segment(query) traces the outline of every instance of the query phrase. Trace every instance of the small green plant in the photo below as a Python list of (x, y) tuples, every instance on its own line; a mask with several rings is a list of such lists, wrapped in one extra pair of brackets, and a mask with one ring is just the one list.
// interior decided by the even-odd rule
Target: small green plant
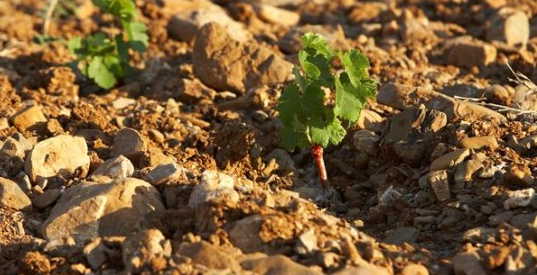
[[(354, 125), (358, 119), (361, 111), (367, 102), (367, 98), (372, 97), (376, 94), (377, 82), (369, 77), (368, 70), (370, 66), (368, 59), (355, 48), (348, 51), (335, 51), (330, 48), (327, 39), (318, 34), (308, 33), (301, 37), (302, 48), (298, 54), (300, 67), (294, 67), (295, 82), (287, 85), (281, 96), (277, 107), (283, 126), (280, 133), (282, 146), (292, 152), (296, 147), (303, 148), (310, 148), (318, 169), (320, 180), (326, 188), (328, 179), (323, 157), (323, 151), (329, 144), (338, 145), (343, 139), (347, 132), (342, 121), (347, 121), (347, 125)], [(337, 71), (334, 64), (341, 64), (342, 70)], [(325, 91), (329, 91), (328, 95)]]
[(117, 82), (118, 79), (123, 79), (133, 74), (134, 69), (130, 64), (130, 60), (129, 49), (140, 52), (144, 52), (147, 48), (148, 43), (147, 28), (144, 24), (137, 21), (136, 7), (133, 0), (93, 0), (93, 4), (97, 6), (103, 11), (111, 14), (117, 18), (120, 22), (123, 32), (112, 37), (100, 32), (85, 38), (76, 37), (68, 41), (68, 47), (76, 56), (76, 60), (72, 62), (74, 66), (80, 70), (83, 75), (92, 79), (99, 86), (106, 89), (113, 87)]

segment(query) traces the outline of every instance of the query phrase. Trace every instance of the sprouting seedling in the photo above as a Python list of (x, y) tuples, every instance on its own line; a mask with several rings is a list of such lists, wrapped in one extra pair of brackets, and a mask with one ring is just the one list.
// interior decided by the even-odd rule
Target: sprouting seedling
[[(310, 148), (318, 169), (320, 181), (327, 187), (328, 179), (323, 157), (323, 151), (329, 144), (338, 145), (343, 139), (347, 132), (341, 121), (347, 121), (349, 126), (355, 124), (359, 117), (361, 111), (367, 102), (367, 98), (372, 97), (376, 94), (377, 82), (369, 77), (368, 70), (370, 66), (368, 59), (359, 51), (355, 49), (347, 51), (335, 51), (330, 48), (327, 39), (318, 34), (308, 33), (301, 37), (302, 48), (298, 54), (300, 66), (293, 69), (296, 81), (286, 86), (281, 96), (277, 107), (283, 126), (280, 133), (282, 147), (292, 152), (296, 148)], [(338, 72), (333, 65), (338, 59), (343, 68)], [(325, 91), (331, 91), (328, 96)], [(333, 105), (327, 102), (333, 100)]]
[(147, 28), (144, 24), (137, 21), (136, 7), (133, 0), (93, 0), (93, 4), (97, 6), (105, 12), (111, 14), (120, 21), (123, 32), (112, 37), (100, 32), (85, 38), (78, 37), (71, 39), (68, 43), (69, 49), (76, 55), (76, 59), (72, 64), (80, 70), (82, 74), (94, 80), (96, 84), (103, 88), (107, 89), (112, 87), (116, 84), (118, 79), (122, 79), (131, 75), (134, 71), (130, 64), (130, 60), (129, 49), (140, 52), (144, 52), (147, 48), (148, 43)]

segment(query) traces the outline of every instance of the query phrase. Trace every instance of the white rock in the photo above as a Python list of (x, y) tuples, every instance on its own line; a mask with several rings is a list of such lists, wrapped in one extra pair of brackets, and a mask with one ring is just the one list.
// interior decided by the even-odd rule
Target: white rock
[(189, 199), (188, 206), (191, 208), (195, 208), (199, 205), (206, 202), (221, 203), (219, 202), (234, 203), (239, 202), (239, 194), (234, 189), (236, 179), (228, 175), (212, 170), (207, 170), (202, 173), (201, 183), (195, 187)]
[(113, 179), (118, 178), (124, 178), (132, 176), (134, 172), (134, 167), (131, 161), (127, 158), (121, 155), (120, 156), (107, 160), (100, 165), (91, 175), (91, 177), (105, 176)]
[(28, 196), (21, 189), (18, 184), (8, 179), (2, 178), (0, 176), (0, 206), (12, 208), (18, 210), (27, 210), (31, 209), (32, 204)]
[(251, 33), (240, 23), (232, 19), (223, 8), (215, 4), (210, 3), (210, 4), (205, 3), (199, 7), (183, 10), (171, 17), (170, 22), (168, 26), (168, 30), (171, 35), (183, 41), (190, 42), (194, 39), (199, 29), (204, 25), (211, 22), (215, 22), (223, 26), (235, 40), (242, 42), (246, 41), (252, 38)]
[(298, 254), (302, 254), (302, 255), (310, 253), (318, 249), (317, 238), (313, 229), (311, 229), (301, 234), (298, 238), (297, 244), (295, 248), (295, 250)]
[(504, 208), (508, 210), (513, 208), (529, 206), (532, 200), (535, 196), (535, 190), (532, 188), (528, 188), (526, 189), (518, 190), (513, 193), (508, 199), (504, 201)]
[(147, 226), (146, 216), (152, 214), (160, 212), (165, 210), (160, 194), (150, 183), (134, 178), (125, 178), (112, 181), (107, 183), (87, 182), (82, 182), (64, 192), (62, 196), (51, 211), (50, 216), (43, 222), (43, 236), (49, 240), (62, 240), (68, 237), (72, 238), (78, 243), (97, 237), (112, 236), (126, 236), (137, 230)]
[(36, 144), (27, 157), (25, 164), (25, 170), (32, 182), (36, 182), (41, 178), (47, 178), (59, 175), (67, 178), (72, 176), (75, 172), (79, 172), (81, 177), (85, 177), (89, 168), (90, 162), (87, 145), (84, 139), (80, 137), (74, 137), (67, 135), (60, 135), (42, 141)]
[(290, 27), (297, 25), (300, 20), (300, 16), (298, 13), (279, 8), (270, 5), (262, 4), (254, 4), (253, 6), (256, 13), (261, 19), (269, 23), (281, 25), (285, 26)]
[(185, 171), (183, 167), (178, 166), (178, 164), (174, 162), (169, 163), (161, 164), (157, 166), (147, 174), (147, 179), (150, 183), (154, 185), (159, 185), (171, 181), (181, 178), (186, 178)]

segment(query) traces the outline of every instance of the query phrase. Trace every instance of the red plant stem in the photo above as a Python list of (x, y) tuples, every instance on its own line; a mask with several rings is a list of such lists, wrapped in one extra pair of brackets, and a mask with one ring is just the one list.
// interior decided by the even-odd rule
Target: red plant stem
[(311, 153), (315, 161), (318, 171), (319, 178), (324, 187), (326, 188), (328, 183), (328, 179), (324, 160), (323, 155), (323, 149), (320, 145), (316, 144), (314, 144), (311, 149)]

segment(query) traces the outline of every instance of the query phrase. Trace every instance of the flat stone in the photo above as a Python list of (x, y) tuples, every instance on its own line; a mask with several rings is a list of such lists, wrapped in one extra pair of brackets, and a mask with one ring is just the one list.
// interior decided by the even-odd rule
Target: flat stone
[(25, 159), (27, 152), (31, 150), (33, 146), (30, 141), (26, 139), (21, 133), (16, 133), (6, 139), (1, 147), (0, 152), (2, 154), (9, 155), (7, 156), (17, 157), (21, 159)]
[(0, 130), (2, 130), (6, 129), (10, 127), (8, 118), (4, 117), (1, 117), (0, 120)]
[(525, 47), (530, 37), (530, 24), (529, 19), (525, 12), (510, 7), (506, 7), (499, 10), (493, 15), (490, 21), (490, 26), (487, 31), (486, 38), (489, 41), (499, 41), (511, 46), (518, 46)]
[(460, 40), (453, 43), (454, 45), (451, 46), (446, 54), (446, 63), (457, 66), (465, 67), (470, 68), (474, 66), (485, 66), (495, 61), (497, 55), (497, 51), (495, 47), (482, 41), (469, 39), (471, 40)]
[(0, 177), (0, 206), (11, 208), (17, 210), (31, 210), (32, 204), (28, 196), (21, 189), (18, 184), (8, 179)]
[(121, 155), (120, 156), (113, 158), (107, 160), (101, 164), (99, 166), (91, 175), (92, 179), (97, 177), (102, 176), (108, 177), (112, 179), (119, 178), (126, 178), (132, 176), (134, 172), (134, 167), (131, 161), (127, 158)]
[(384, 242), (390, 244), (401, 245), (405, 243), (411, 243), (415, 242), (419, 234), (419, 230), (417, 228), (413, 227), (399, 227), (384, 239)]
[(436, 171), (430, 172), (428, 175), (428, 181), (433, 192), (439, 201), (446, 201), (450, 199), (450, 191), (448, 175), (446, 170), (438, 170)]
[(503, 205), (505, 209), (511, 209), (519, 207), (525, 207), (529, 205), (535, 196), (535, 190), (532, 188), (528, 188), (526, 189), (518, 190), (509, 195), (507, 199), (504, 201)]
[(353, 144), (356, 150), (359, 152), (367, 153), (370, 156), (376, 156), (378, 153), (378, 149), (380, 137), (373, 132), (366, 130), (357, 130), (353, 135)]
[(49, 240), (62, 240), (68, 237), (74, 238), (78, 243), (91, 238), (109, 236), (126, 236), (148, 224), (145, 217), (165, 210), (160, 194), (151, 184), (135, 178), (126, 178), (124, 179), (117, 179), (107, 183), (87, 182), (82, 182), (64, 192), (62, 196), (50, 212), (50, 216), (43, 222), (43, 236)]
[(13, 124), (20, 132), (33, 131), (37, 132), (38, 134), (42, 134), (46, 126), (47, 119), (44, 115), (40, 106), (29, 106), (15, 114), (11, 118)]
[(470, 155), (470, 150), (468, 149), (460, 149), (448, 153), (434, 160), (431, 164), (430, 170), (433, 171), (449, 169), (461, 163), (466, 158)]
[(216, 23), (208, 23), (203, 26), (196, 37), (194, 48), (192, 56), (194, 74), (198, 78), (206, 85), (217, 90), (228, 90), (241, 93), (244, 93), (251, 88), (265, 85), (269, 85), (281, 83), (291, 76), (292, 64), (288, 62), (272, 50), (266, 47), (253, 42), (242, 43), (232, 38), (228, 32), (220, 25)]
[(511, 211), (505, 211), (489, 216), (488, 221), (488, 225), (492, 226), (496, 226), (501, 224), (504, 223), (509, 222), (514, 215), (515, 214)]
[(453, 266), (455, 275), (486, 275), (486, 273), (477, 254), (468, 252), (459, 252), (453, 259)]
[(70, 178), (77, 172), (80, 177), (85, 177), (89, 169), (90, 162), (87, 145), (84, 139), (80, 137), (74, 137), (67, 135), (60, 135), (41, 141), (35, 145), (26, 158), (25, 167), (25, 171), (29, 176), (31, 181), (35, 183), (42, 178), (48, 178), (56, 176), (61, 176), (65, 178)]
[(191, 243), (181, 243), (177, 250), (177, 253), (188, 257), (192, 259), (192, 264), (199, 264), (211, 269), (222, 270), (226, 269), (235, 270), (239, 270), (240, 268), (238, 263), (234, 257), (221, 249), (214, 246), (204, 241), (199, 242)]
[(60, 189), (55, 188), (53, 189), (47, 189), (44, 193), (37, 196), (32, 199), (32, 202), (35, 207), (40, 208), (42, 209), (51, 205), (59, 198), (61, 194)]
[(311, 229), (299, 235), (298, 238), (297, 243), (295, 247), (295, 251), (299, 254), (303, 255), (311, 253), (318, 249), (317, 238), (313, 229)]
[(223, 173), (212, 170), (207, 170), (202, 173), (201, 183), (194, 187), (194, 188), (189, 199), (188, 205), (190, 208), (194, 208), (203, 203), (209, 202), (217, 204), (225, 202), (228, 203), (237, 203), (239, 200), (239, 194), (234, 189), (237, 179)]
[(454, 174), (454, 182), (458, 185), (465, 184), (463, 183), (469, 182), (473, 179), (473, 175), (479, 171), (480, 170), (484, 168), (483, 164), (480, 160), (474, 159), (471, 160), (467, 161), (460, 164), (457, 167)]
[(147, 181), (154, 185), (160, 185), (172, 181), (179, 179), (185, 179), (186, 181), (185, 169), (174, 162), (169, 163), (161, 164), (150, 171), (147, 175)]
[(437, 132), (441, 130), (446, 124), (446, 115), (435, 110), (428, 110), (425, 106), (421, 105), (406, 109), (400, 113), (393, 116), (388, 120), (385, 131), (384, 138), (382, 143), (398, 157), (405, 162), (412, 165), (418, 165), (426, 154), (428, 146), (431, 146)]
[(194, 1), (195, 5), (189, 7), (185, 7), (173, 15), (170, 19), (167, 29), (171, 36), (180, 40), (188, 42), (192, 42), (203, 26), (209, 23), (217, 23), (236, 41), (244, 42), (252, 38), (252, 34), (240, 23), (232, 19), (223, 8), (208, 1)]
[(297, 263), (293, 261), (287, 257), (282, 255), (276, 255), (258, 259), (247, 260), (240, 263), (243, 269), (251, 271), (261, 275), (286, 275), (290, 274), (313, 275), (319, 275), (323, 273), (321, 273), (302, 265)]
[(470, 122), (483, 119), (496, 119), (502, 122), (507, 121), (506, 117), (501, 114), (483, 106), (471, 102), (461, 101), (455, 99), (432, 90), (424, 88), (392, 83), (387, 83), (381, 87), (377, 96), (378, 102), (400, 110), (405, 110), (417, 104), (424, 104), (427, 109), (440, 111), (446, 114), (448, 122), (458, 118)]
[(263, 4), (253, 4), (254, 10), (259, 18), (266, 22), (273, 24), (282, 25), (282, 26), (291, 27), (297, 25), (300, 20), (300, 14), (295, 12), (276, 7), (271, 5)]
[(461, 141), (461, 145), (463, 148), (470, 149), (480, 150), (481, 149), (488, 149), (492, 151), (495, 151), (498, 147), (499, 146), (497, 141), (495, 137), (493, 136), (481, 136), (479, 137), (467, 137), (462, 139)]
[(512, 185), (518, 187), (528, 187), (534, 184), (535, 180), (529, 167), (521, 165), (515, 165), (517, 164), (510, 166), (505, 176), (505, 182), (510, 185)]
[(386, 120), (385, 118), (381, 116), (376, 112), (371, 110), (365, 109), (363, 109), (360, 113), (360, 115), (358, 121), (356, 122), (356, 126), (358, 129), (362, 129), (371, 131), (376, 132), (381, 132), (383, 127)]
[(147, 149), (147, 145), (142, 136), (137, 130), (129, 128), (122, 129), (116, 134), (110, 155), (111, 157), (115, 157), (124, 156), (131, 160), (131, 161), (136, 162), (144, 153)]
[(264, 244), (259, 235), (263, 219), (260, 215), (252, 215), (237, 221), (233, 224), (231, 228), (228, 232), (230, 242), (244, 253), (251, 253), (259, 250)]

